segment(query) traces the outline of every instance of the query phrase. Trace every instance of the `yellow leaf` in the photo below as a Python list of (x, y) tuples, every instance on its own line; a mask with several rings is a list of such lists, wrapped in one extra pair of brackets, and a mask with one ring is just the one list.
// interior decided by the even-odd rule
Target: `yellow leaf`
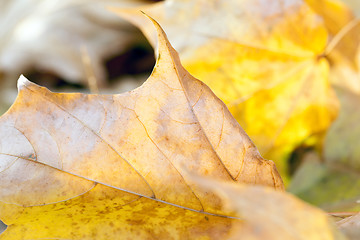
[(345, 4), (341, 1), (337, 0), (305, 0), (312, 8), (316, 12), (324, 19), (324, 23), (330, 34), (331, 39), (324, 53), (326, 55), (331, 58), (331, 61), (342, 64), (343, 61), (348, 61), (353, 64), (356, 60), (356, 56), (358, 45), (359, 47), (360, 36), (358, 33), (360, 30), (360, 20), (355, 17), (352, 10)]
[[(360, 142), (359, 137), (360, 129), (358, 126), (360, 119), (359, 109), (360, 97), (360, 77), (359, 66), (355, 67), (350, 61), (346, 61), (346, 56), (341, 56), (331, 69), (330, 80), (335, 90), (340, 102), (340, 110), (337, 118), (328, 130), (323, 142), (321, 151), (321, 156), (313, 153), (305, 155), (300, 166), (294, 176), (288, 190), (304, 200), (320, 207), (328, 212), (359, 211), (360, 207), (358, 201), (360, 197), (359, 186), (360, 188), (360, 179), (359, 174), (360, 170), (359, 153)], [(352, 51), (359, 57), (359, 49)]]
[[(286, 158), (293, 149), (310, 137), (321, 137), (337, 115), (338, 103), (335, 95), (329, 84), (329, 61), (323, 54), (327, 45), (328, 33), (321, 18), (307, 4), (300, 0), (290, 1), (230, 0), (226, 1), (178, 0), (155, 4), (141, 9), (159, 20), (169, 34), (170, 38), (189, 72), (204, 81), (227, 105), (234, 116), (253, 140), (264, 156), (275, 161), (283, 176), (287, 173)], [(154, 28), (139, 18), (138, 10), (114, 10), (140, 27), (151, 42), (155, 43)]]
[(234, 223), (240, 221), (222, 209), (218, 198), (192, 182), (183, 173), (183, 167), (199, 175), (228, 181), (264, 185), (283, 191), (283, 184), (273, 162), (262, 158), (255, 146), (221, 101), (211, 91), (205, 84), (191, 76), (181, 65), (177, 54), (171, 46), (159, 25), (155, 23), (159, 40), (159, 52), (156, 66), (148, 80), (140, 87), (128, 93), (116, 95), (94, 95), (53, 93), (28, 81), (22, 76), (18, 81), (19, 94), (13, 106), (0, 119), (0, 218), (9, 226), (0, 239), (196, 239), (224, 239)]
[(304, 0), (316, 12), (324, 18), (324, 22), (330, 33), (334, 35), (340, 31), (346, 24), (355, 18), (352, 11), (342, 1), (336, 0)]

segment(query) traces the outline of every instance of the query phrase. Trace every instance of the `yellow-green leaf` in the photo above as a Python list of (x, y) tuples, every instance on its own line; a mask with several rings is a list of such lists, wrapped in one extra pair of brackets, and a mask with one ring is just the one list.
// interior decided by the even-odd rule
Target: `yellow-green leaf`
[(359, 125), (360, 117), (359, 110), (360, 97), (359, 92), (357, 93), (345, 88), (336, 87), (337, 91), (342, 106), (339, 116), (327, 133), (322, 150), (323, 155), (321, 159), (317, 156), (313, 154), (305, 159), (295, 175), (292, 182), (289, 187), (289, 191), (297, 195), (301, 198), (326, 210), (331, 212), (344, 211), (360, 211), (360, 206), (358, 202), (360, 198), (360, 179), (359, 175), (360, 171), (360, 154), (359, 150), (360, 144), (360, 129)]

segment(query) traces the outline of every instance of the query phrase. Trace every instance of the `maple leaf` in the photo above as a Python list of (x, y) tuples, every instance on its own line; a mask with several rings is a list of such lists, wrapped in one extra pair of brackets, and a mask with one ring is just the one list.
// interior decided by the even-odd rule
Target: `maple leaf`
[[(330, 41), (324, 54), (329, 58), (333, 66), (341, 65), (345, 63), (350, 64), (355, 63), (357, 55), (357, 49), (359, 45), (360, 37), (358, 33), (360, 30), (360, 20), (356, 18), (352, 10), (347, 5), (340, 1), (336, 0), (321, 0), (317, 1), (311, 0), (305, 0), (323, 19), (324, 23), (330, 34), (331, 41)], [(356, 68), (355, 64), (353, 67)]]
[(334, 35), (337, 33), (352, 20), (356, 17), (351, 10), (346, 4), (341, 1), (335, 0), (317, 0), (319, 1), (311, 0), (305, 0), (306, 3), (315, 11), (322, 16), (325, 25), (331, 34)]
[(193, 77), (181, 66), (177, 53), (171, 46), (159, 25), (154, 22), (158, 32), (159, 50), (156, 66), (148, 80), (140, 87), (130, 92), (117, 95), (96, 95), (53, 93), (20, 77), (18, 84), (19, 92), (15, 103), (0, 119), (0, 218), (9, 226), (0, 239), (68, 238), (75, 239), (112, 239), (118, 235), (128, 239), (141, 238), (159, 239), (180, 238), (198, 239), (205, 236), (212, 239), (219, 239), (227, 234), (236, 218), (230, 218), (231, 214), (221, 210), (219, 199), (213, 194), (202, 189), (187, 178), (182, 169), (203, 176), (207, 176), (226, 181), (264, 185), (283, 191), (283, 184), (273, 162), (263, 159), (252, 142), (230, 113), (223, 102), (216, 97), (206, 85)]
[(333, 40), (336, 44), (329, 48), (334, 48), (329, 56), (332, 62), (330, 74), (330, 81), (336, 91), (341, 106), (339, 116), (329, 129), (322, 145), (321, 156), (312, 152), (305, 156), (290, 185), (288, 190), (301, 198), (326, 210), (331, 212), (344, 211), (359, 211), (359, 207), (358, 200), (360, 196), (359, 188), (360, 184), (359, 172), (360, 166), (358, 159), (359, 154), (357, 150), (359, 145), (359, 141), (357, 124), (360, 118), (358, 111), (358, 102), (360, 101), (359, 42), (360, 37), (358, 33), (360, 28), (360, 21), (354, 15), (350, 9), (340, 1), (328, 0), (316, 1), (306, 0), (324, 19), (326, 26), (333, 35)]
[[(170, 0), (141, 9), (157, 19), (164, 27), (189, 72), (205, 82), (227, 105), (234, 116), (257, 145), (262, 155), (275, 161), (283, 177), (288, 174), (286, 158), (295, 147), (306, 141), (318, 142), (337, 115), (338, 102), (329, 82), (329, 61), (324, 55), (329, 35), (328, 31), (321, 18), (303, 1), (298, 0), (292, 1), (284, 0), (268, 1), (252, 0), (236, 1)], [(140, 18), (137, 10), (118, 10), (118, 14), (136, 24), (154, 45), (156, 41), (153, 27)]]
[[(330, 212), (347, 211), (360, 211), (358, 200), (360, 197), (360, 193), (359, 189), (360, 185), (359, 170), (360, 172), (359, 151), (360, 143), (358, 123), (360, 119), (359, 111), (360, 91), (360, 74), (356, 67), (349, 61), (344, 61), (337, 64), (331, 70), (330, 81), (336, 91), (341, 106), (338, 118), (334, 122), (329, 129), (326, 135), (320, 151), (321, 155), (311, 152), (305, 155), (300, 166), (294, 176), (288, 190), (301, 198)], [(360, 64), (357, 60), (356, 65)]]

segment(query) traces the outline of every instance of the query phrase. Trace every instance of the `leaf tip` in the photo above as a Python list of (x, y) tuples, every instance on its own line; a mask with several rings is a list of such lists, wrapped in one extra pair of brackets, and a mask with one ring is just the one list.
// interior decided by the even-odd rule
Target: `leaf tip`
[(151, 20), (151, 22), (156, 26), (154, 27), (158, 30), (158, 34), (160, 32), (163, 32), (163, 30), (159, 23), (153, 18), (145, 12), (141, 10), (140, 11), (141, 13), (149, 19)]
[(17, 85), (17, 87), (19, 91), (22, 89), (26, 86), (30, 84), (30, 81), (23, 75), (21, 75), (18, 80)]

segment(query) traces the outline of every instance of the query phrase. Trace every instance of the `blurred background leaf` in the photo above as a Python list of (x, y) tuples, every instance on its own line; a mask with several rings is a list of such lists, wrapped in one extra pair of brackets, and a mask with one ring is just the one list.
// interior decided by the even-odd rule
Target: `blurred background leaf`
[[(336, 121), (332, 124), (327, 133), (319, 152), (308, 151), (298, 157), (301, 163), (297, 169), (288, 190), (305, 200), (320, 207), (329, 212), (351, 212), (360, 210), (360, 151), (360, 129), (358, 125), (360, 118), (359, 110), (360, 94), (359, 54), (360, 30), (360, 21), (355, 14), (359, 9), (355, 2), (348, 1), (328, 0), (317, 1), (307, 0), (317, 12), (323, 16), (326, 26), (333, 35), (333, 39), (336, 43), (329, 54), (329, 58), (332, 67), (330, 71), (330, 82), (335, 90), (340, 103), (340, 111)], [(351, 9), (347, 7), (344, 2), (353, 4)]]
[[(124, 8), (137, 6), (155, 1), (145, 0), (108, 0), (104, 1), (72, 0), (61, 1), (57, 0), (50, 1), (46, 0), (0, 0), (0, 70), (1, 88), (0, 97), (0, 111), (4, 112), (13, 101), (16, 95), (16, 81), (20, 74), (25, 74), (36, 82), (55, 90), (59, 85), (77, 89), (88, 88), (89, 73), (97, 82), (98, 87), (102, 88), (109, 87), (109, 79), (115, 78), (120, 75), (139, 73), (151, 71), (154, 62), (151, 48), (138, 30), (129, 23), (119, 18), (114, 14), (109, 12), (106, 7), (110, 5)], [(88, 59), (88, 63), (84, 63), (84, 53)], [(130, 81), (136, 83), (132, 88), (140, 84), (135, 81)]]
[(346, 3), (349, 7), (349, 8), (353, 10), (357, 17), (360, 17), (360, 1), (356, 0), (342, 0), (342, 2)]
[[(325, 139), (322, 154), (311, 153), (305, 154), (305, 159), (295, 175), (288, 190), (313, 204), (317, 205), (330, 212), (347, 211), (360, 211), (360, 151), (360, 92), (358, 88), (335, 87), (341, 103), (341, 108), (340, 113), (337, 119), (330, 128)], [(358, 83), (360, 83), (359, 75), (354, 72), (352, 77), (354, 81), (358, 77)]]

